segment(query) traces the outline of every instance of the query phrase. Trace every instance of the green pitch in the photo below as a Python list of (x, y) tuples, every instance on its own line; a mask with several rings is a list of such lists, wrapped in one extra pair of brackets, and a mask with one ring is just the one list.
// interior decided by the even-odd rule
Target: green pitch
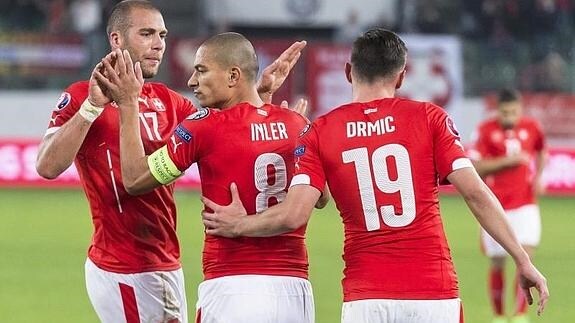
[[(83, 269), (91, 232), (91, 222), (87, 213), (87, 203), (81, 191), (53, 191), (2, 189), (0, 195), (0, 321), (12, 323), (29, 322), (98, 322), (85, 293)], [(534, 260), (550, 282), (551, 300), (541, 319), (532, 314), (533, 322), (572, 322), (575, 318), (575, 297), (572, 290), (575, 285), (575, 241), (573, 237), (575, 202), (574, 198), (544, 198), (541, 202), (543, 221), (543, 242)], [(486, 275), (487, 261), (479, 251), (478, 226), (459, 197), (442, 197), (442, 209), (450, 243), (458, 274), (467, 323), (489, 322), (490, 312), (486, 288)], [(326, 210), (313, 214), (308, 230), (311, 276), (315, 294), (317, 323), (339, 322), (341, 299), (341, 261), (342, 227), (334, 207), (331, 203)], [(190, 321), (193, 321), (197, 285), (201, 278), (200, 254), (203, 233), (199, 216), (201, 206), (196, 193), (179, 193), (179, 233), (182, 245), (182, 259), (185, 272)], [(508, 280), (512, 280), (512, 266), (508, 266)], [(513, 292), (509, 291), (509, 301)]]

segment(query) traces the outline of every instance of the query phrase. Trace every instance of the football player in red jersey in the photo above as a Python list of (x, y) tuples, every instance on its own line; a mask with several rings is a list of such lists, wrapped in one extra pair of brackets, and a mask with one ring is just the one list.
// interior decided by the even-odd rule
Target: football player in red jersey
[[(293, 111), (263, 102), (256, 89), (257, 58), (252, 44), (239, 33), (223, 33), (210, 38), (199, 47), (195, 59), (195, 69), (188, 83), (201, 104), (211, 109), (200, 109), (179, 124), (167, 144), (153, 152), (145, 150), (139, 135), (137, 96), (141, 84), (139, 63), (133, 65), (129, 56), (116, 51), (119, 69), (114, 70), (106, 59), (107, 77), (97, 72), (99, 81), (108, 89), (120, 108), (120, 148), (124, 185), (131, 194), (141, 194), (170, 183), (194, 163), (198, 163), (203, 194), (221, 203), (230, 203), (230, 183), (235, 182), (243, 191), (242, 200), (250, 212), (260, 212), (283, 200), (294, 171), (294, 151), (298, 137), (307, 124), (307, 120)], [(205, 279), (198, 288), (197, 321), (205, 323), (212, 322), (314, 322), (314, 306), (311, 286), (308, 280), (308, 263), (304, 235), (307, 226), (303, 225), (277, 237), (232, 239), (206, 235), (203, 253), (203, 271)]]
[(352, 86), (353, 102), (339, 107), (317, 119), (301, 139), (297, 150), (296, 172), (284, 202), (257, 215), (246, 216), (234, 186), (231, 205), (221, 206), (204, 196), (205, 205), (215, 212), (203, 211), (206, 233), (230, 237), (247, 236), (255, 237), (272, 236), (293, 230), (307, 222), (314, 204), (327, 181), (343, 221), (345, 230), (342, 322), (462, 322), (463, 318), (457, 280), (441, 219), (438, 196), (438, 182), (451, 182), (462, 195), (480, 224), (512, 255), (521, 277), (521, 283), (531, 304), (530, 287), (536, 287), (540, 294), (539, 313), (543, 310), (548, 297), (546, 280), (533, 265), (506, 222), (502, 207), (478, 175), (462, 149), (457, 131), (452, 121), (443, 109), (431, 103), (395, 98), (395, 92), (404, 80), (407, 49), (402, 40), (392, 32), (382, 29), (372, 29), (354, 41), (350, 62), (346, 66), (346, 75)]
[[(516, 236), (531, 258), (539, 243), (541, 234), (541, 221), (536, 196), (542, 189), (541, 176), (545, 161), (545, 139), (540, 125), (535, 119), (522, 116), (522, 106), (520, 94), (516, 90), (504, 89), (498, 95), (497, 116), (481, 123), (477, 129), (474, 149), (469, 153), (477, 170), (502, 204), (509, 222)], [(482, 248), (491, 261), (489, 273), (489, 291), (495, 317), (493, 322), (506, 322), (504, 310), (504, 268), (507, 252), (488, 233), (482, 230)], [(512, 323), (528, 322), (525, 298), (516, 279), (515, 286), (516, 305)]]
[[(39, 152), (36, 166), (39, 174), (48, 179), (56, 178), (74, 162), (79, 172), (84, 190), (89, 202), (94, 227), (94, 231), (85, 267), (87, 290), (94, 309), (102, 322), (187, 322), (187, 308), (180, 259), (180, 249), (176, 233), (176, 209), (173, 196), (173, 185), (163, 186), (138, 197), (130, 196), (124, 188), (120, 167), (118, 107), (102, 89), (94, 77), (89, 80), (73, 83), (63, 93), (54, 111)], [(144, 78), (150, 78), (156, 75), (165, 50), (165, 39), (167, 32), (162, 15), (149, 1), (129, 0), (118, 3), (109, 17), (107, 29), (111, 49), (126, 49), (133, 60), (138, 61)], [(146, 82), (137, 96), (139, 108), (137, 115), (142, 131), (138, 133), (147, 152), (152, 152), (168, 143), (176, 126), (196, 110), (189, 100), (160, 83)], [(267, 99), (278, 88), (297, 59), (301, 44), (295, 44), (270, 66), (264, 70), (260, 91)]]

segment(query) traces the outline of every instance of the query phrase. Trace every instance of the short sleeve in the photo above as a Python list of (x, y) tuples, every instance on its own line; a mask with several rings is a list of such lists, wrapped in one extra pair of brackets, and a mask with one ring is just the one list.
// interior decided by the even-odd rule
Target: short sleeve
[(71, 85), (63, 91), (55, 104), (51, 114), (50, 120), (47, 127), (46, 135), (54, 133), (63, 125), (75, 115), (86, 98), (88, 89), (87, 88), (87, 82), (79, 82)]
[(434, 147), (434, 161), (439, 178), (440, 183), (445, 184), (447, 176), (452, 172), (458, 169), (469, 167), (473, 167), (472, 163), (467, 157), (464, 151), (456, 125), (449, 115), (442, 109), (431, 104), (428, 108), (428, 119), (430, 130), (432, 134)]
[(294, 150), (295, 164), (295, 175), (292, 180), (291, 186), (300, 185), (310, 185), (323, 192), (326, 180), (325, 173), (320, 159), (319, 142), (319, 135), (317, 127), (314, 124), (305, 126), (298, 140), (297, 148)]
[(167, 146), (169, 157), (180, 171), (184, 171), (199, 159), (202, 147), (210, 144), (205, 142), (214, 136), (203, 134), (214, 126), (214, 118), (211, 117), (210, 109), (201, 108), (191, 114), (186, 118), (175, 128), (174, 132), (170, 138)]

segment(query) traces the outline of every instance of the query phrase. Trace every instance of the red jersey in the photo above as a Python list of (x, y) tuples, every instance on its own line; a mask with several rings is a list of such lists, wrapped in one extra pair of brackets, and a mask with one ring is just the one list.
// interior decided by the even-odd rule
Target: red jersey
[[(85, 139), (76, 156), (75, 161), (85, 193), (89, 201), (94, 228), (94, 232), (88, 254), (89, 258), (99, 267), (108, 271), (122, 273), (134, 273), (163, 270), (174, 270), (180, 267), (180, 252), (176, 232), (176, 209), (173, 196), (173, 185), (158, 188), (149, 193), (139, 196), (131, 196), (125, 190), (122, 182), (119, 149), (119, 112), (113, 102), (105, 106), (103, 113), (93, 122)], [(178, 123), (195, 110), (190, 101), (160, 83), (145, 83), (139, 99), (140, 105), (140, 128), (145, 151), (149, 154), (166, 144)], [(61, 96), (48, 127), (47, 134), (55, 132), (75, 114), (88, 95), (88, 81), (71, 84)]]
[[(202, 194), (219, 204), (226, 205), (231, 202), (229, 186), (234, 181), (238, 186), (242, 201), (249, 215), (260, 212), (285, 199), (289, 182), (294, 174), (294, 152), (299, 134), (306, 124), (306, 120), (290, 110), (267, 104), (259, 108), (246, 103), (242, 103), (224, 110), (202, 109), (187, 118), (175, 130), (172, 143), (168, 145), (169, 156), (179, 170), (183, 171), (197, 161), (201, 180)], [(292, 276), (307, 278), (308, 263), (304, 237), (305, 226), (293, 232), (274, 237), (256, 238), (244, 237), (232, 239), (209, 235), (205, 236), (203, 255), (203, 268), (205, 279), (217, 278), (223, 276), (249, 274)]]
[[(534, 119), (526, 117), (522, 117), (514, 127), (510, 129), (504, 129), (500, 124), (497, 119), (491, 119), (484, 122), (479, 126), (477, 134), (477, 139), (475, 143), (475, 151), (479, 154), (478, 158), (496, 158), (519, 153), (528, 153), (533, 159), (536, 153), (540, 152), (544, 149), (545, 143), (544, 135), (538, 122)], [(535, 203), (534, 182), (533, 184), (534, 174), (531, 165), (521, 164), (514, 167), (504, 169), (489, 175), (485, 178), (485, 182), (489, 186), (500, 201), (504, 209), (514, 209), (529, 204)]]
[(438, 181), (444, 181), (453, 170), (473, 166), (466, 158), (453, 123), (444, 110), (432, 104), (397, 98), (389, 98), (363, 103), (352, 103), (338, 108), (316, 120), (308, 133), (302, 137), (298, 151), (300, 155), (296, 165), (296, 175), (291, 185), (309, 184), (321, 190), (326, 180), (343, 221), (345, 234), (343, 259), (345, 263), (343, 285), (344, 301), (367, 299), (444, 299), (458, 297), (458, 284), (440, 215), (438, 195)]

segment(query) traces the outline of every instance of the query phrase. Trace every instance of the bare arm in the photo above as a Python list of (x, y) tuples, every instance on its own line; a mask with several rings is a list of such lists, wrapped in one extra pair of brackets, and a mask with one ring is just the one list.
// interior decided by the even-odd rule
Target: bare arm
[(104, 59), (103, 63), (108, 76), (101, 73), (96, 73), (95, 76), (108, 90), (111, 96), (118, 105), (120, 113), (120, 154), (121, 160), (122, 178), (125, 189), (129, 194), (136, 195), (146, 193), (157, 187), (162, 185), (153, 176), (150, 171), (144, 149), (140, 134), (139, 123), (139, 108), (138, 97), (144, 82), (141, 69), (139, 62), (133, 64), (129, 54), (125, 51), (116, 50), (117, 63), (115, 69), (112, 65), (110, 59)]
[[(71, 165), (83, 142), (94, 120), (102, 113), (104, 105), (111, 101), (96, 79), (94, 73), (103, 69), (103, 65), (100, 62), (93, 70), (89, 83), (89, 91), (88, 96), (76, 114), (54, 133), (44, 137), (40, 145), (36, 163), (36, 169), (39, 175), (47, 179), (54, 179), (67, 169)], [(114, 65), (115, 59), (110, 57), (110, 62)]]
[(56, 132), (46, 136), (42, 139), (36, 161), (36, 169), (39, 175), (47, 179), (54, 179), (66, 170), (72, 163), (84, 140), (92, 124), (77, 113)]
[(206, 226), (206, 233), (216, 235), (228, 237), (248, 236), (253, 237), (262, 237), (275, 236), (284, 233), (293, 231), (306, 224), (310, 217), (313, 209), (320, 196), (321, 192), (312, 186), (304, 185), (297, 185), (290, 188), (284, 201), (270, 208), (259, 214), (247, 216), (244, 208), (239, 197), (236, 185), (232, 183), (230, 187), (232, 195), (232, 203), (226, 206), (222, 206), (217, 204), (205, 197), (201, 199), (207, 207), (213, 210), (213, 213), (206, 211), (202, 213), (204, 225)]
[(495, 196), (480, 178), (473, 168), (465, 168), (454, 171), (446, 178), (452, 183), (463, 197), (473, 214), (481, 225), (512, 257), (516, 265), (519, 275), (522, 287), (530, 305), (533, 299), (529, 290), (531, 287), (535, 287), (539, 293), (539, 300), (538, 315), (543, 311), (549, 295), (545, 277), (534, 267), (525, 251), (521, 246), (510, 227), (505, 218), (504, 211), (501, 205)]
[(538, 152), (537, 151), (535, 158), (535, 170), (534, 183), (533, 183), (536, 194), (541, 194), (545, 193), (545, 188), (541, 180), (541, 176), (543, 172), (547, 159), (547, 152), (546, 150), (542, 150)]
[(519, 153), (517, 154), (494, 158), (483, 158), (479, 160), (474, 160), (473, 164), (477, 171), (480, 176), (483, 177), (495, 173), (504, 169), (516, 166), (522, 163), (529, 163), (529, 156), (523, 153)]
[(301, 52), (306, 45), (306, 41), (296, 41), (288, 48), (271, 64), (264, 69), (260, 78), (257, 83), (258, 92), (262, 100), (266, 103), (271, 103), (273, 94), (278, 90), (287, 78), (291, 70), (295, 65), (301, 56)]

